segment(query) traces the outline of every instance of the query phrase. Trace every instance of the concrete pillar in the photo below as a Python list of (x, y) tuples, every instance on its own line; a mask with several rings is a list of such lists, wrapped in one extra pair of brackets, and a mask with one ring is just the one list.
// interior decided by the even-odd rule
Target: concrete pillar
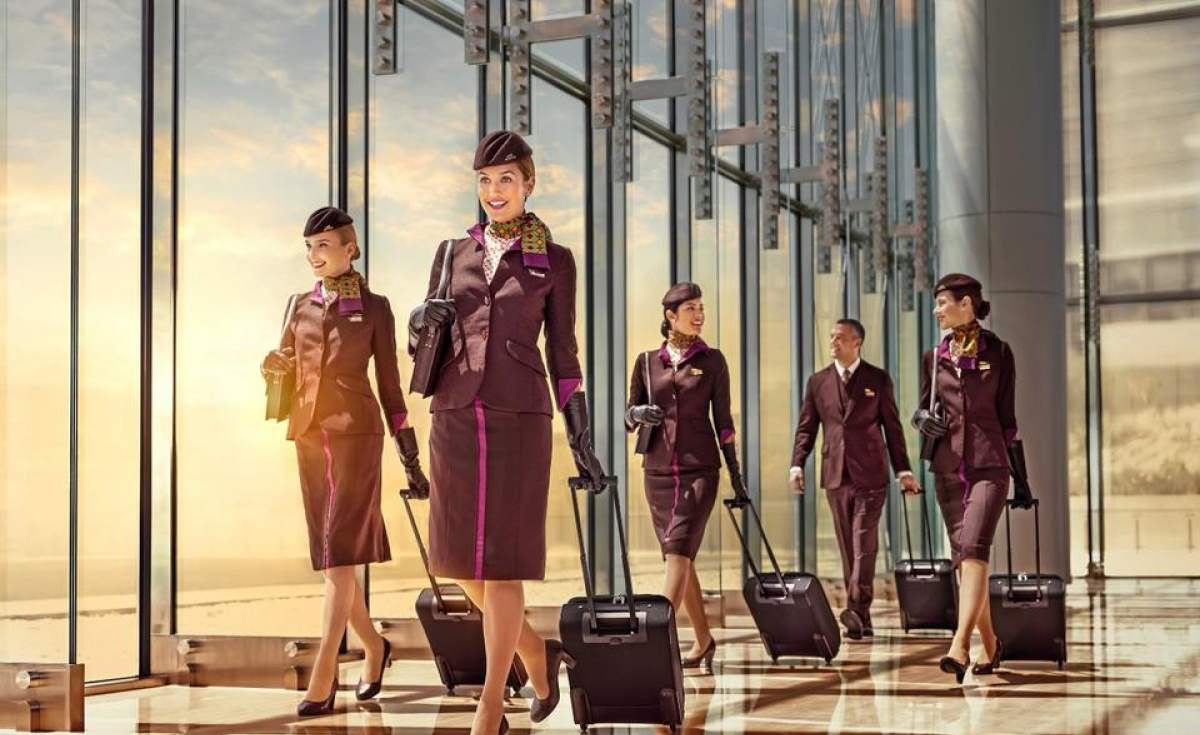
[[(1035, 494), (1041, 499), (1042, 570), (1069, 576), (1069, 520), (1067, 491), (1063, 169), (1061, 96), (1060, 7), (1058, 0), (958, 0), (937, 4), (935, 21), (937, 138), (936, 151), (938, 273), (967, 272), (982, 281), (994, 311), (987, 325), (1013, 346), (1017, 364), (1017, 414)], [(1013, 515), (1014, 563), (1019, 570), (1032, 570), (1034, 561), (1032, 518), (1023, 513)], [(1006, 549), (1002, 519), (993, 556), (994, 569), (1003, 569)]]

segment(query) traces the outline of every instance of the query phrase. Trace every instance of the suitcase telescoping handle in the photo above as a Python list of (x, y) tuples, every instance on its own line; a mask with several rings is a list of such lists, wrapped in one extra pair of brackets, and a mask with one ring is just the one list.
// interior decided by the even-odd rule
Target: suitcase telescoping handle
[[(629, 615), (629, 633), (635, 633), (638, 628), (631, 573), (618, 489), (618, 479), (614, 476), (606, 476), (601, 480), (602, 486), (600, 492), (608, 494), (611, 498), (614, 511), (614, 519), (617, 529), (626, 592), (625, 596)], [(575, 524), (580, 552), (581, 567), (591, 624), (594, 630), (599, 630), (599, 619), (596, 612), (594, 583), (588, 561), (580, 511), (577, 497), (580, 491), (591, 492), (593, 484), (591, 480), (580, 477), (571, 477), (568, 481), (571, 492)]]
[[(923, 541), (926, 545), (923, 549), (924, 556), (922, 560), (932, 560), (933, 552), (933, 542), (928, 513), (928, 506), (926, 492), (921, 492), (921, 517), (923, 532)], [(910, 524), (907, 511), (907, 493), (902, 493), (902, 500), (903, 506), (902, 513), (904, 520), (905, 535), (908, 554), (910, 561), (916, 561), (912, 548)]]
[(745, 556), (757, 581), (761, 593), (764, 597), (769, 596), (763, 576), (755, 562), (747, 541), (734, 512), (734, 508), (748, 507), (758, 527), (762, 541), (766, 549), (780, 587), (781, 595), (785, 598), (788, 594), (784, 578), (758, 513), (752, 501), (736, 497), (723, 500), (734, 529), (744, 550)]
[(435, 596), (438, 608), (441, 613), (445, 614), (449, 611), (445, 604), (437, 581), (430, 569), (427, 552), (414, 515), (410, 505), (411, 490), (402, 490), (398, 493), (402, 499), (420, 554), (424, 568)]
[[(1032, 499), (1035, 522), (1035, 583), (1037, 591), (1037, 599), (1040, 600), (1042, 596), (1042, 579), (1040, 563), (1040, 528), (1039, 499)], [(1014, 500), (1007, 500), (1005, 508), (1006, 544), (1008, 572), (1008, 596), (1012, 598), (1014, 577), (1013, 568), (1010, 512), (1014, 505)]]

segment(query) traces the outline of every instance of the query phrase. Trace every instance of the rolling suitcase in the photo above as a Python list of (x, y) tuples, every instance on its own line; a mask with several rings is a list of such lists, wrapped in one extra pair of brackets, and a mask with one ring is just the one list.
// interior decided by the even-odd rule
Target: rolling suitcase
[[(801, 572), (782, 572), (765, 533), (760, 517), (752, 503), (734, 498), (723, 501), (753, 574), (744, 581), (743, 594), (768, 655), (776, 662), (780, 656), (818, 657), (828, 663), (838, 654), (841, 641), (840, 630), (820, 581), (815, 575)], [(755, 520), (774, 570), (774, 578), (767, 578), (759, 571), (733, 508), (748, 507)]]
[(1062, 669), (1067, 659), (1065, 598), (1065, 582), (1059, 575), (1042, 575), (1040, 564), (1040, 528), (1039, 501), (1034, 499), (1036, 572), (1031, 579), (1027, 573), (1014, 574), (1012, 570), (1010, 500), (1006, 506), (1005, 516), (1008, 573), (991, 575), (989, 582), (990, 606), (994, 628), (1000, 643), (998, 661), (1051, 661)]
[[(431, 587), (421, 590), (415, 608), (430, 647), (439, 675), (449, 694), (453, 695), (457, 686), (483, 686), (486, 673), (486, 657), (481, 612), (458, 585), (449, 584), (439, 585), (429, 569), (428, 557), (410, 504), (408, 491), (401, 491), (401, 495)], [(515, 658), (507, 683), (515, 697), (529, 679), (519, 658)]]
[(570, 484), (586, 596), (573, 598), (561, 608), (560, 637), (565, 648), (575, 660), (575, 667), (567, 669), (574, 720), (585, 733), (590, 725), (605, 723), (631, 723), (667, 725), (674, 733), (684, 720), (684, 694), (679, 647), (674, 610), (668, 599), (660, 595), (633, 594), (625, 536), (615, 478), (606, 479), (614, 510), (627, 595), (599, 596), (595, 594), (586, 553), (577, 495), (581, 490), (587, 492), (587, 482), (573, 477)]
[(896, 564), (894, 574), (902, 627), (905, 632), (914, 629), (941, 630), (955, 631), (957, 624), (957, 581), (952, 560), (931, 558), (933, 546), (926, 496), (921, 493), (921, 506), (924, 547), (922, 551), (929, 555), (921, 558), (914, 557), (911, 541), (911, 531), (906, 507), (907, 499), (905, 495), (904, 524), (908, 558)]

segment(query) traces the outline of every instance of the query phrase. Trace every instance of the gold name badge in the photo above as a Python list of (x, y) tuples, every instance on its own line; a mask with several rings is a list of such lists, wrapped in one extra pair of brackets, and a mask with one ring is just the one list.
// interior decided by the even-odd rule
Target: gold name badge
[(981, 361), (979, 364), (979, 368), (982, 372), (982, 370), (990, 370), (991, 366), (989, 362)]
[(873, 397), (875, 396), (875, 392), (871, 389), (867, 388), (868, 389), (864, 389), (864, 394), (868, 397)]
[(694, 376), (698, 376), (703, 375), (703, 370), (696, 368), (692, 368), (691, 374)]

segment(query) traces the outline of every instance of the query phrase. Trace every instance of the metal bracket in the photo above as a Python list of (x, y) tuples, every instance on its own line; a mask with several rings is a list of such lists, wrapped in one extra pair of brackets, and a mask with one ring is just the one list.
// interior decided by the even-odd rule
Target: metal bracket
[[(905, 222), (894, 227), (892, 233), (897, 240), (906, 239), (911, 241), (910, 257), (911, 268), (905, 267), (905, 275), (911, 277), (911, 283), (916, 293), (926, 293), (932, 286), (930, 275), (933, 271), (929, 243), (930, 221), (929, 179), (927, 170), (917, 169), (915, 173), (916, 199), (904, 201)], [(910, 280), (906, 276), (901, 283), (902, 308), (909, 311), (912, 307), (910, 296), (906, 301), (905, 295), (906, 283)]]
[[(711, 175), (708, 114), (711, 87), (706, 52), (705, 0), (687, 0), (685, 22), (678, 35), (683, 41), (686, 51), (683, 75), (633, 82), (631, 78), (632, 58), (632, 38), (631, 5), (627, 2), (619, 2), (614, 17), (614, 39), (616, 46), (614, 62), (616, 83), (614, 146), (616, 158), (614, 168), (616, 182), (626, 183), (634, 180), (633, 159), (633, 102), (640, 100), (672, 99), (682, 97), (687, 99), (687, 148), (689, 176), (701, 181)], [(701, 216), (700, 196), (697, 205), (697, 218), (704, 219), (711, 218), (711, 190), (707, 198), (708, 216)]]
[(374, 37), (372, 71), (375, 75), (389, 75), (397, 73), (397, 53), (396, 0), (375, 0), (374, 5), (373, 39)]
[(778, 217), (780, 210), (780, 186), (781, 180), (779, 135), (779, 52), (766, 52), (762, 58), (762, 101), (760, 118), (758, 123), (715, 131), (713, 146), (737, 146), (760, 145), (762, 154), (760, 165), (761, 193), (760, 215), (763, 249), (774, 249), (778, 248)]
[[(612, 40), (613, 0), (592, 0), (593, 13), (563, 18), (535, 21), (531, 19), (530, 0), (509, 0), (509, 22), (503, 28), (502, 37), (507, 50), (510, 87), (509, 128), (522, 135), (530, 135), (532, 110), (531, 75), (531, 50), (534, 43), (579, 39), (591, 39), (591, 56), (592, 124), (596, 129), (611, 128), (613, 120), (613, 68)], [(486, 0), (472, 0), (465, 3), (463, 20), (466, 63), (476, 65), (488, 63), (489, 58), (489, 42), (488, 12)]]

